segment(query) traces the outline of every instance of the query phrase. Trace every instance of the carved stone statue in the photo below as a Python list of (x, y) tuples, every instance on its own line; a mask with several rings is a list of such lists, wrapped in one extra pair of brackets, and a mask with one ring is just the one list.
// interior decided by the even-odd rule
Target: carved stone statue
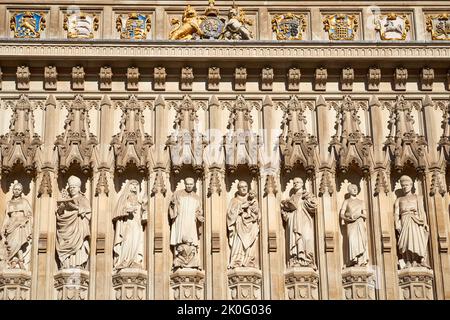
[(28, 201), (22, 197), (23, 187), (21, 183), (14, 183), (12, 190), (13, 194), (11, 200), (6, 203), (5, 216), (1, 230), (0, 237), (4, 250), (4, 267), (10, 269), (16, 269), (29, 270), (31, 254), (32, 232), (33, 222), (32, 209)]
[(350, 184), (348, 187), (348, 192), (350, 197), (343, 202), (340, 212), (340, 216), (342, 225), (346, 225), (348, 244), (348, 259), (346, 263), (346, 267), (357, 266), (365, 266), (368, 262), (368, 248), (366, 224), (367, 215), (366, 210), (364, 207), (364, 202), (356, 197), (358, 193), (358, 187), (354, 184)]
[(173, 27), (169, 34), (169, 40), (189, 40), (197, 36), (201, 36), (203, 33), (200, 26), (204, 18), (199, 16), (194, 8), (189, 5), (185, 8), (181, 21), (176, 18), (171, 19), (171, 24)]
[(257, 242), (259, 232), (260, 212), (255, 192), (248, 191), (248, 184), (244, 181), (238, 182), (238, 190), (234, 197), (231, 201), (227, 211), (227, 224), (229, 236), (229, 243), (231, 250), (228, 268), (233, 269), (237, 267), (258, 267), (256, 256)]
[(199, 236), (200, 232), (199, 227), (204, 221), (203, 213), (201, 203), (201, 199), (194, 191), (195, 182), (193, 178), (186, 178), (184, 181), (185, 185), (185, 189), (176, 191), (173, 195), (169, 207), (169, 215), (171, 222), (171, 229), (170, 244), (174, 249), (174, 254), (173, 269), (184, 268), (195, 268), (200, 269), (199, 248)]
[(293, 179), (293, 187), (290, 193), (289, 199), (281, 201), (281, 210), (283, 219), (286, 223), (286, 236), (288, 252), (288, 267), (310, 267), (316, 270), (314, 247), (314, 220), (313, 216), (317, 206), (316, 198), (304, 189), (303, 181), (299, 177)]
[(252, 39), (252, 35), (251, 31), (246, 27), (251, 24), (252, 26), (253, 22), (247, 18), (243, 10), (236, 7), (234, 7), (229, 10), (228, 16), (228, 20), (225, 25), (224, 30), (221, 36), (221, 39), (232, 40), (247, 40)]
[(144, 232), (143, 227), (147, 222), (146, 199), (141, 199), (139, 193), (140, 186), (138, 181), (130, 179), (127, 183), (122, 194), (119, 199), (113, 214), (113, 223), (115, 223), (115, 232), (113, 253), (114, 259), (114, 270), (118, 270), (126, 268), (143, 268), (144, 246)]
[(68, 180), (68, 190), (69, 194), (63, 194), (63, 198), (59, 201), (56, 214), (56, 239), (56, 249), (59, 261), (59, 269), (77, 268), (86, 269), (88, 261), (90, 248), (89, 242), (90, 238), (90, 229), (91, 209), (89, 201), (80, 191), (81, 181), (77, 176), (70, 176)]
[(427, 248), (429, 233), (429, 229), (422, 200), (416, 195), (412, 193), (413, 181), (409, 176), (404, 175), (400, 179), (400, 184), (404, 195), (397, 198), (394, 205), (395, 223), (395, 228), (399, 234), (398, 241), (398, 252), (401, 257), (399, 263), (401, 269), (418, 266), (429, 267), (425, 262), (427, 254)]

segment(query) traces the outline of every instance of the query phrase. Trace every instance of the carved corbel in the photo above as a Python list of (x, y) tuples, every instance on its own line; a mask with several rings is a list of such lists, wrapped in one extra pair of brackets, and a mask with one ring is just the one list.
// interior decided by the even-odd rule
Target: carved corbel
[(83, 66), (76, 66), (72, 68), (72, 90), (84, 90), (85, 75), (84, 68)]
[(112, 72), (112, 68), (108, 66), (104, 66), (100, 68), (99, 77), (99, 89), (102, 90), (111, 90), (112, 88), (112, 84), (111, 86), (113, 73)]
[(287, 89), (290, 91), (298, 91), (300, 87), (301, 71), (299, 68), (291, 68), (288, 70), (287, 79), (288, 77), (287, 84)]
[(266, 91), (271, 91), (273, 88), (274, 73), (273, 68), (269, 67), (266, 67), (262, 69), (261, 74), (261, 90)]
[(138, 171), (145, 174), (150, 169), (151, 163), (151, 151), (150, 149), (153, 144), (152, 137), (148, 134), (144, 132), (143, 127), (145, 122), (143, 112), (145, 108), (135, 95), (131, 95), (127, 102), (118, 104), (122, 111), (122, 115), (120, 125), (120, 131), (118, 134), (114, 135), (111, 143), (115, 160), (115, 169), (120, 173), (124, 172), (127, 167), (133, 164), (137, 167)]
[(220, 68), (218, 67), (209, 67), (208, 72), (208, 90), (212, 91), (216, 91), (219, 90), (219, 85), (221, 78), (220, 72)]
[(167, 142), (171, 160), (172, 170), (176, 173), (178, 173), (184, 165), (191, 165), (196, 172), (203, 172), (203, 149), (206, 142), (204, 136), (198, 131), (198, 118), (197, 111), (199, 108), (199, 103), (193, 102), (189, 95), (185, 95), (183, 99), (180, 103), (173, 102), (171, 105), (176, 111), (176, 115), (174, 125), (174, 129)]
[(344, 91), (351, 91), (353, 90), (354, 74), (354, 69), (350, 67), (349, 67), (342, 69), (341, 78), (341, 90)]
[(245, 67), (239, 67), (235, 69), (234, 78), (234, 90), (239, 91), (245, 91), (246, 89), (247, 75), (247, 71)]
[(91, 171), (94, 165), (93, 154), (95, 146), (98, 144), (97, 139), (94, 134), (89, 132), (90, 122), (89, 115), (89, 111), (92, 106), (86, 103), (81, 95), (77, 95), (70, 104), (66, 104), (66, 108), (68, 112), (65, 122), (64, 131), (62, 134), (58, 135), (55, 144), (57, 149), (59, 162), (59, 170), (64, 173), (69, 169), (72, 164), (78, 164), (83, 172), (87, 173)]
[(376, 67), (372, 67), (370, 68), (369, 68), (367, 76), (368, 86), (367, 86), (369, 91), (379, 91), (379, 86), (381, 79), (381, 69)]
[(325, 91), (326, 89), (326, 85), (328, 76), (327, 69), (322, 67), (315, 69), (315, 80), (314, 87), (316, 91)]
[(12, 114), (10, 122), (9, 131), (4, 135), (0, 135), (0, 150), (1, 154), (0, 158), (1, 162), (1, 173), (7, 174), (12, 170), (15, 165), (21, 165), (27, 173), (32, 174), (36, 169), (36, 164), (35, 157), (38, 149), (42, 143), (38, 134), (34, 133), (34, 118), (33, 111), (35, 107), (26, 95), (21, 95), (20, 98), (15, 102), (9, 101), (5, 104), (12, 109)]
[(181, 90), (190, 91), (192, 90), (192, 86), (194, 78), (193, 68), (191, 67), (183, 67), (181, 70), (181, 75), (180, 86)]
[(44, 89), (47, 90), (56, 90), (57, 88), (57, 74), (58, 76), (57, 70), (55, 66), (46, 66), (44, 72)]
[(165, 68), (166, 67), (155, 67), (154, 70), (154, 84), (153, 86), (154, 90), (165, 90), (166, 78), (167, 74)]
[(368, 174), (372, 165), (371, 149), (372, 145), (371, 137), (363, 133), (359, 125), (361, 122), (358, 115), (358, 110), (362, 108), (367, 110), (367, 105), (354, 103), (350, 96), (345, 96), (342, 102), (336, 106), (337, 116), (336, 126), (337, 130), (337, 134), (333, 136), (331, 144), (332, 147), (335, 152), (335, 157), (337, 161), (337, 166), (341, 172), (347, 172), (350, 166), (354, 165), (358, 167), (366, 174)]
[(408, 77), (408, 71), (406, 68), (400, 67), (402, 68), (396, 68), (394, 74), (394, 90), (401, 91), (405, 91), (406, 89), (406, 85)]
[(18, 65), (16, 74), (17, 80), (16, 84), (18, 90), (29, 90), (29, 85), (31, 73), (28, 66), (19, 66)]
[(433, 68), (425, 67), (427, 68), (422, 68), (420, 75), (420, 80), (421, 90), (424, 91), (432, 91), (435, 74), (434, 75), (434, 70)]
[(139, 86), (139, 79), (140, 77), (139, 68), (135, 67), (128, 67), (127, 70), (127, 76), (126, 89), (130, 91), (133, 91), (138, 90)]

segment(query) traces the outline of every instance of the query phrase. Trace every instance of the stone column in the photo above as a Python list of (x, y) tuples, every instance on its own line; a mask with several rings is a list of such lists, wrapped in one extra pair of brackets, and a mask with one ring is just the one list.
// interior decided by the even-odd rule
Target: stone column
[(98, 135), (99, 137), (98, 153), (99, 163), (97, 163), (97, 169), (93, 176), (95, 190), (94, 195), (92, 208), (95, 213), (92, 218), (92, 229), (95, 235), (92, 240), (93, 245), (91, 250), (95, 250), (95, 299), (110, 299), (112, 290), (111, 286), (112, 266), (112, 256), (113, 226), (111, 220), (111, 205), (109, 196), (114, 186), (114, 182), (110, 170), (112, 164), (110, 163), (110, 146), (113, 129), (114, 110), (108, 95), (104, 95), (100, 104), (100, 117), (101, 129)]
[(321, 299), (338, 299), (342, 298), (341, 289), (342, 284), (340, 279), (341, 275), (339, 271), (340, 267), (340, 260), (338, 254), (335, 250), (337, 246), (337, 229), (339, 231), (337, 209), (335, 198), (335, 178), (332, 163), (331, 155), (328, 150), (333, 128), (332, 124), (334, 120), (333, 115), (328, 108), (323, 97), (320, 95), (316, 103), (317, 121), (317, 136), (321, 137), (319, 141), (319, 159), (320, 163), (319, 174), (316, 175), (316, 186), (315, 190), (318, 190), (319, 198), (319, 203), (315, 219), (316, 219), (317, 231), (316, 238), (319, 244), (317, 255), (317, 262), (321, 276), (326, 278), (321, 282)]
[(0, 300), (30, 300), (31, 296), (31, 272), (19, 269), (5, 269), (0, 272)]
[[(398, 299), (399, 292), (397, 284), (397, 258), (395, 254), (395, 244), (393, 203), (390, 197), (390, 188), (388, 164), (386, 162), (386, 155), (383, 149), (384, 140), (387, 135), (383, 130), (387, 130), (387, 125), (385, 126), (373, 126), (373, 151), (375, 167), (371, 177), (372, 201), (372, 215), (376, 231), (374, 241), (376, 243), (381, 241), (381, 253), (376, 249), (377, 266), (379, 270), (376, 275), (378, 276), (377, 283), (379, 287), (379, 299)], [(370, 110), (373, 123), (387, 124), (388, 119), (383, 116), (383, 111), (381, 105), (376, 96), (372, 96), (370, 103)]]
[[(223, 160), (218, 156), (212, 163), (204, 164), (210, 166), (208, 170), (208, 191), (207, 200), (205, 204), (205, 220), (207, 225), (210, 220), (211, 230), (211, 238), (205, 241), (211, 241), (211, 265), (206, 266), (208, 274), (212, 275), (208, 277), (207, 288), (207, 299), (219, 299), (224, 300), (227, 296), (226, 276), (227, 268), (227, 262), (226, 249), (228, 245), (227, 238), (227, 228), (225, 222), (226, 206), (225, 202), (226, 192), (226, 187), (224, 183), (223, 164)], [(209, 101), (209, 141), (216, 145), (222, 142), (222, 115), (219, 100), (213, 94)], [(210, 254), (205, 251), (205, 255)], [(211, 295), (208, 293), (211, 289)], [(207, 155), (212, 157), (214, 155)]]
[(168, 223), (168, 208), (166, 205), (166, 196), (168, 186), (166, 175), (166, 166), (168, 162), (167, 155), (164, 148), (167, 137), (168, 112), (165, 100), (159, 95), (154, 103), (155, 107), (155, 121), (154, 125), (155, 131), (155, 142), (154, 157), (155, 161), (154, 174), (154, 185), (152, 189), (153, 199), (154, 224), (153, 222), (154, 235), (154, 299), (169, 299), (169, 272), (171, 264), (171, 258), (172, 254), (170, 250), (169, 240), (170, 231)]

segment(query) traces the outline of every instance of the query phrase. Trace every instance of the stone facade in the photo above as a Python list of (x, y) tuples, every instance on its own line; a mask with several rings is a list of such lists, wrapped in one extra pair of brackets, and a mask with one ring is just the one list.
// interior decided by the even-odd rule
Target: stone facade
[[(450, 64), (450, 7), (447, 1), (411, 1), (401, 6), (381, 1), (264, 1), (214, 1), (105, 1), (74, 6), (72, 1), (47, 0), (35, 5), (19, 0), (12, 4), (0, 2), (0, 47), (0, 299), (253, 299), (450, 299), (450, 208)], [(170, 240), (184, 230), (175, 244)]]

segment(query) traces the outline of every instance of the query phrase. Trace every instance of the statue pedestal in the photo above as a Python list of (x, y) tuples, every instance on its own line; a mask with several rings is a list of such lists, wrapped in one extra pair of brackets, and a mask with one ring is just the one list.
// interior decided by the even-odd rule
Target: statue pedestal
[(204, 300), (204, 281), (205, 275), (204, 271), (196, 269), (188, 268), (184, 268), (182, 269), (178, 269), (170, 275), (170, 283), (172, 290), (172, 298), (175, 300)]
[(54, 277), (55, 281), (55, 287), (57, 294), (57, 300), (85, 300), (88, 298), (89, 278), (89, 272), (85, 270), (73, 268), (74, 269), (67, 269), (61, 270), (56, 273)]
[(412, 268), (403, 269), (398, 272), (399, 280), (399, 284), (401, 291), (401, 299), (406, 300), (433, 300), (433, 280), (434, 278), (432, 270), (422, 267), (410, 267)]
[(375, 279), (374, 272), (371, 268), (365, 267), (350, 267), (344, 269), (342, 273), (342, 277), (344, 293), (345, 300), (375, 300)]
[(0, 272), (0, 300), (30, 300), (31, 276), (31, 272), (19, 269), (6, 269)]
[(114, 274), (112, 278), (113, 286), (115, 292), (115, 296), (116, 300), (142, 300), (146, 299), (147, 289), (147, 273), (145, 270), (132, 268), (126, 268), (121, 270)]
[(229, 270), (228, 275), (228, 283), (230, 290), (230, 295), (231, 299), (236, 300), (261, 300), (261, 289), (262, 275), (261, 270), (254, 268), (246, 268), (240, 267), (233, 269)]
[(317, 300), (318, 298), (319, 273), (312, 268), (306, 267), (298, 267), (296, 268), (290, 268), (286, 270), (285, 275), (285, 297), (290, 300)]

